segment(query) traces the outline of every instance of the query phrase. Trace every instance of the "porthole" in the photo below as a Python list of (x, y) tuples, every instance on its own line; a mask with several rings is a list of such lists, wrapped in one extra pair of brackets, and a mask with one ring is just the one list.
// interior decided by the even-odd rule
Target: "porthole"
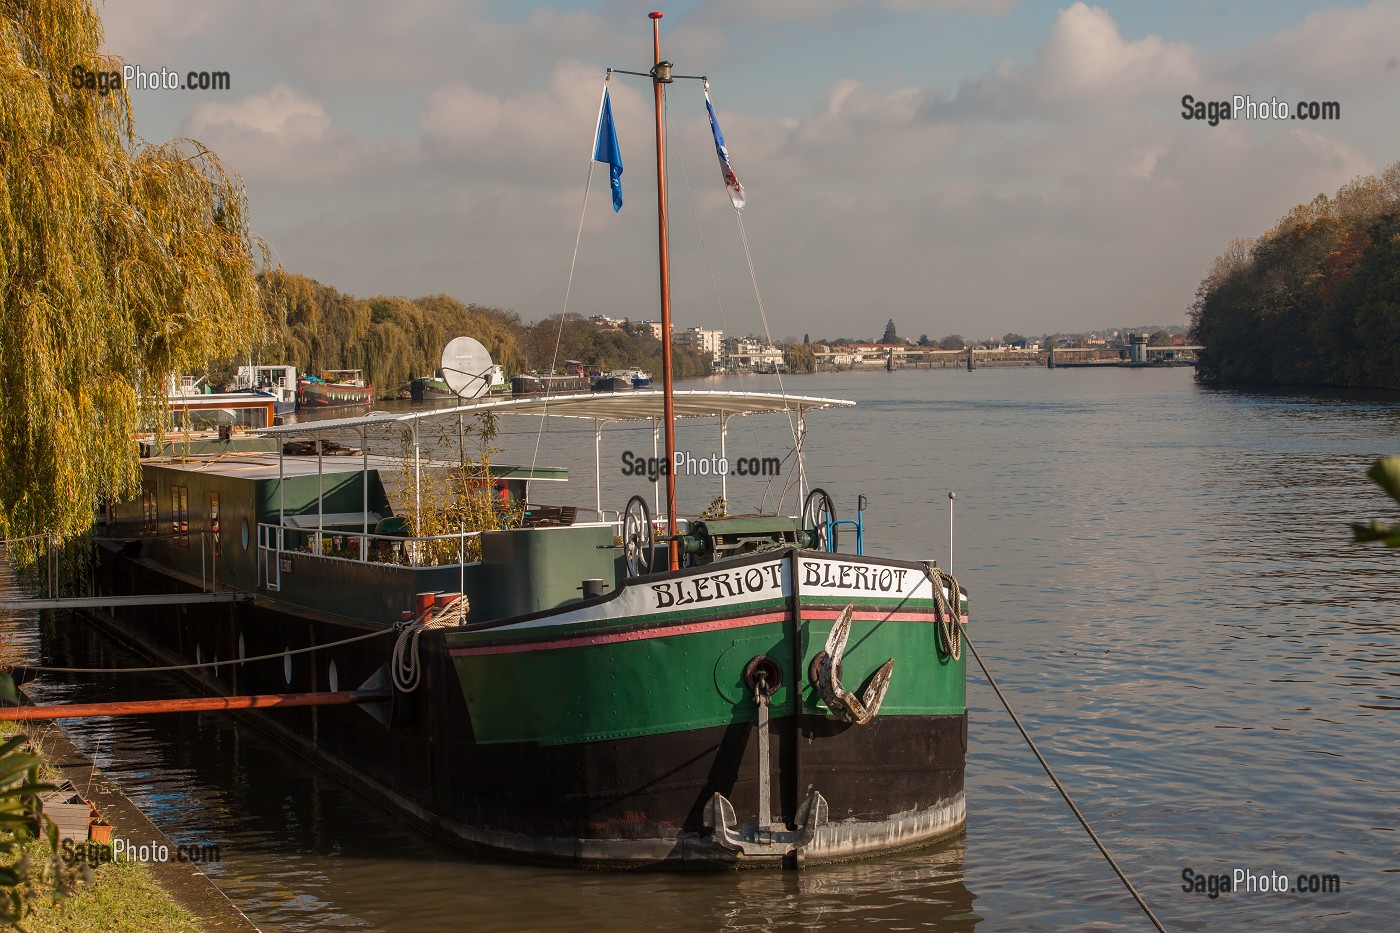
[(241, 525), (241, 544), (244, 551), (248, 550), (250, 546), (250, 527), (247, 517), (243, 517)]
[(289, 686), (292, 681), (292, 660), (289, 648), (284, 648), (284, 675), (285, 681)]
[(338, 673), (336, 663), (332, 660), (329, 665), (328, 679), (329, 685), (330, 692), (338, 692), (339, 688), (338, 681)]
[(241, 662), (246, 658), (245, 644), (243, 635), (240, 633), (238, 641), (238, 656)]
[(202, 651), (201, 647), (198, 643), (196, 646), (196, 655), (195, 659), (197, 664), (202, 664)]

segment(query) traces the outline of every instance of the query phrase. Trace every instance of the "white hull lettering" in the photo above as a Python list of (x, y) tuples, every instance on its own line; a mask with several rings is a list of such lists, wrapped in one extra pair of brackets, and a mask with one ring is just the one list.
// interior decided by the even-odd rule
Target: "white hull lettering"
[(836, 565), (829, 562), (803, 561), (804, 585), (874, 592), (903, 593), (907, 569), (847, 564)]
[(664, 609), (708, 602), (727, 597), (743, 597), (771, 590), (781, 591), (781, 564), (776, 563), (728, 572), (649, 585), (655, 597), (654, 609)]

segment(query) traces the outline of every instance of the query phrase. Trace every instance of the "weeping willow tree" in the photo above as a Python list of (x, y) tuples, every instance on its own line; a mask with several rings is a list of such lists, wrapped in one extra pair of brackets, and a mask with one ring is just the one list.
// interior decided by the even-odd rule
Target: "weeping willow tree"
[(206, 361), (250, 344), (261, 328), (255, 271), (256, 244), (249, 232), (243, 183), (212, 152), (190, 139), (150, 146), (136, 137), (126, 89), (90, 77), (120, 72), (121, 59), (103, 53), (101, 22), (90, 3), (59, 0), (0, 0), (0, 335), (0, 535), (81, 534), (90, 527), (97, 501), (130, 499), (138, 489), (139, 469), (132, 435), (160, 405), (168, 376), (202, 369)]

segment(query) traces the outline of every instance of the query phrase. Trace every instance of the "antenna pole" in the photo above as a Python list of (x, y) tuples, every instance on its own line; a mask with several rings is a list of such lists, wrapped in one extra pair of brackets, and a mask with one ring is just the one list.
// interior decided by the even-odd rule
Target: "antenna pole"
[(666, 473), (667, 520), (669, 545), (669, 570), (679, 569), (679, 545), (676, 539), (676, 513), (674, 409), (672, 363), (669, 258), (664, 124), (663, 120), (664, 84), (670, 82), (669, 65), (662, 69), (659, 23), (664, 14), (658, 11), (648, 14), (653, 23), (654, 57), (653, 81), (655, 101), (658, 204), (658, 232), (662, 335), (662, 355)]

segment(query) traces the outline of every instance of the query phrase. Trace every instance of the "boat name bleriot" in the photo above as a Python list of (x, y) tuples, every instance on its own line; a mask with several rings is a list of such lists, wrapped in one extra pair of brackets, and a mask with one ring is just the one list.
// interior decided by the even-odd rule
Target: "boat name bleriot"
[(729, 596), (741, 596), (768, 589), (780, 589), (780, 563), (773, 563), (687, 580), (682, 580), (650, 585), (656, 597), (656, 609), (701, 603)]
[(842, 564), (837, 571), (831, 563), (820, 563), (813, 561), (803, 561), (803, 585), (886, 592), (902, 592), (904, 579), (909, 570), (902, 568), (878, 568), (859, 565)]

